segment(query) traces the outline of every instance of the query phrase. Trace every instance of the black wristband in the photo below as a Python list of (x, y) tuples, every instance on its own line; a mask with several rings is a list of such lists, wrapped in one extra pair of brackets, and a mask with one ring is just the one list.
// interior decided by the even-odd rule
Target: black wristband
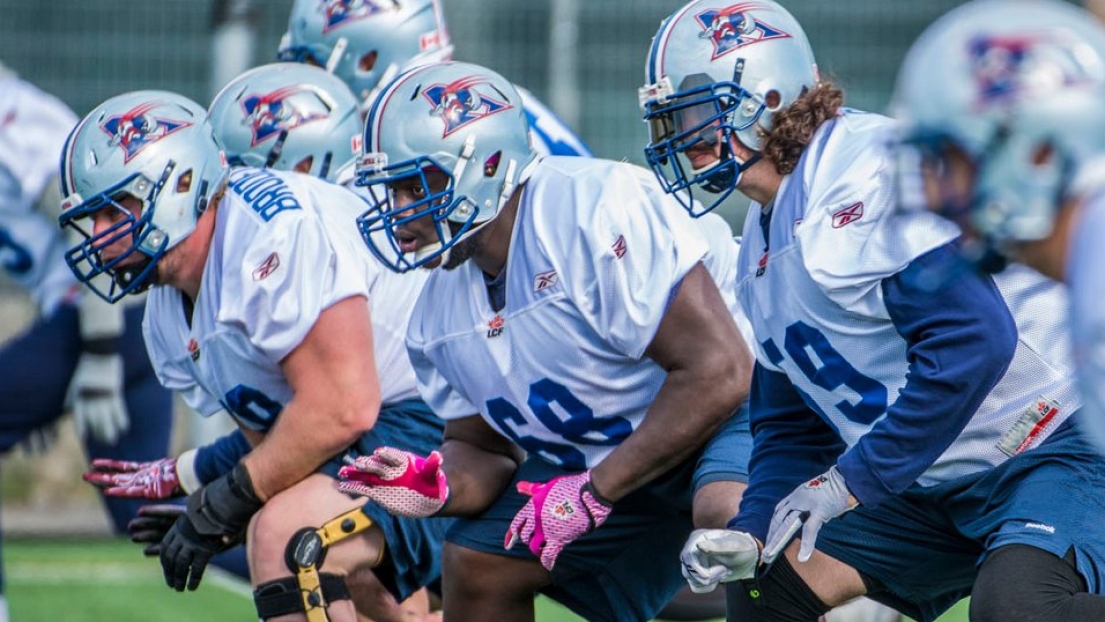
[(242, 534), (250, 519), (263, 505), (254, 492), (249, 475), (243, 464), (239, 463), (230, 472), (205, 486), (189, 497), (187, 507), (187, 515), (197, 533), (204, 536), (215, 536), (236, 538)]
[(264, 504), (254, 490), (251, 477), (248, 470), (243, 463), (238, 462), (235, 466), (228, 474), (227, 478), (229, 486), (232, 492), (247, 502), (253, 503), (259, 506)]
[(103, 337), (99, 338), (82, 339), (81, 344), (81, 348), (82, 352), (96, 355), (110, 355), (118, 353), (121, 340), (117, 337)]

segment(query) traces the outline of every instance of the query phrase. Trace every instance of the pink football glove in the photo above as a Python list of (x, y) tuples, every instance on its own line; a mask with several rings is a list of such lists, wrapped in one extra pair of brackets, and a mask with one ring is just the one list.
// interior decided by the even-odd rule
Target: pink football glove
[(559, 554), (568, 544), (602, 525), (612, 510), (612, 505), (597, 495), (591, 483), (590, 470), (583, 473), (557, 477), (544, 483), (524, 482), (517, 483), (517, 491), (532, 497), (512, 520), (504, 545), (509, 550), (518, 541), (528, 544), (530, 551), (539, 556), (542, 566), (551, 571)]
[(83, 474), (84, 480), (104, 490), (104, 494), (113, 497), (140, 498), (161, 500), (186, 494), (180, 485), (174, 458), (167, 458), (156, 461), (146, 462), (121, 461), (106, 459), (93, 459), (90, 470)]
[(416, 518), (436, 515), (445, 505), (450, 494), (444, 471), (441, 469), (442, 455), (435, 450), (426, 458), (392, 447), (379, 447), (372, 455), (358, 457), (352, 465), (342, 467), (339, 472), (339, 489), (344, 492), (365, 496), (382, 506), (391, 514)]

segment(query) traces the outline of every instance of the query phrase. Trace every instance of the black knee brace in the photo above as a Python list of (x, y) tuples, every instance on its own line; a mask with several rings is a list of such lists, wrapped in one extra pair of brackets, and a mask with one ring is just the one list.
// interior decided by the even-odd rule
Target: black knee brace
[[(258, 617), (262, 620), (293, 613), (308, 613), (308, 605), (306, 601), (310, 601), (315, 594), (309, 594), (305, 598), (297, 577), (286, 577), (258, 585), (254, 592), (254, 599)], [(319, 573), (321, 599), (314, 600), (312, 609), (333, 601), (350, 599), (351, 595), (343, 577), (327, 573)]]
[(974, 622), (1006, 622), (1012, 620), (1031, 620), (1035, 622), (1082, 622), (1088, 620), (1105, 620), (1105, 600), (1102, 596), (1086, 593), (1086, 583), (1076, 569), (1073, 548), (1062, 558), (1033, 546), (1015, 544), (1002, 547), (989, 554), (981, 567), (973, 589), (970, 607), (970, 619)]
[(329, 546), (336, 542), (366, 530), (373, 525), (373, 521), (358, 508), (343, 514), (329, 521), (320, 528), (304, 528), (295, 533), (285, 549), (285, 564), (295, 576), (274, 580), (258, 585), (254, 592), (255, 607), (261, 620), (291, 613), (305, 613), (309, 622), (330, 622), (326, 610), (332, 601), (352, 599), (343, 576), (319, 572)]
[(821, 615), (830, 610), (813, 592), (784, 557), (780, 555), (765, 574), (759, 574), (756, 578), (727, 584), (727, 621), (732, 622), (816, 622)]

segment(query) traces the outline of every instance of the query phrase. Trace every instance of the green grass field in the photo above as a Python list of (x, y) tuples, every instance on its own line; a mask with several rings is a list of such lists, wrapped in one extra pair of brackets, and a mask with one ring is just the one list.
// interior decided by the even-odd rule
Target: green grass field
[[(248, 587), (215, 571), (208, 571), (198, 592), (179, 594), (165, 587), (157, 560), (143, 558), (138, 547), (126, 541), (103, 539), (12, 539), (5, 540), (3, 549), (11, 620), (19, 622), (189, 622), (235, 621), (250, 622), (256, 620)], [(537, 622), (579, 622), (579, 618), (549, 600), (539, 599)], [(966, 609), (962, 605), (942, 618), (940, 622), (967, 622)]]

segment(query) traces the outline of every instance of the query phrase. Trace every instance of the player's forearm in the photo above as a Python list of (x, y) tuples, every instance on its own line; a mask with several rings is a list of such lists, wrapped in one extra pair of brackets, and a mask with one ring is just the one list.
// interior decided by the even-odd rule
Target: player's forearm
[[(242, 430), (236, 430), (232, 433), (222, 436), (209, 444), (184, 452), (178, 459), (178, 469), (181, 473), (182, 484), (187, 491), (194, 492), (195, 484), (204, 485), (229, 472), (253, 448)], [(187, 477), (195, 480), (192, 486), (184, 484)], [(182, 468), (182, 463), (189, 465), (189, 469)]]
[(757, 363), (752, 378), (749, 405), (753, 447), (749, 463), (749, 482), (741, 500), (739, 512), (727, 525), (731, 528), (749, 532), (763, 542), (766, 538), (770, 520), (779, 501), (794, 490), (796, 486), (823, 472), (833, 465), (846, 446), (831, 426), (809, 408), (785, 374), (769, 370)]
[(989, 276), (977, 273), (964, 273), (934, 296), (922, 285), (924, 273), (949, 273), (956, 265), (958, 248), (951, 243), (918, 258), (899, 274), (884, 280), (882, 286), (886, 308), (899, 333), (908, 342), (910, 367), (906, 382), (886, 414), (839, 461), (838, 466), (850, 489), (863, 503), (874, 504), (896, 494), (915, 482), (957, 439), (995, 386), (1001, 381), (1013, 359), (1018, 344), (1018, 329), (999, 289)]
[(615, 501), (680, 464), (703, 446), (748, 397), (748, 371), (736, 357), (704, 357), (702, 363), (692, 368), (671, 370), (641, 425), (600, 464), (592, 470), (592, 480), (598, 492), (610, 501)]
[(379, 409), (379, 401), (355, 405), (335, 395), (326, 406), (308, 404), (294, 397), (280, 414), (275, 426), (243, 461), (250, 473), (255, 490), (262, 499), (266, 500), (306, 478), (328, 460), (339, 454), (355, 442), (374, 425)]

